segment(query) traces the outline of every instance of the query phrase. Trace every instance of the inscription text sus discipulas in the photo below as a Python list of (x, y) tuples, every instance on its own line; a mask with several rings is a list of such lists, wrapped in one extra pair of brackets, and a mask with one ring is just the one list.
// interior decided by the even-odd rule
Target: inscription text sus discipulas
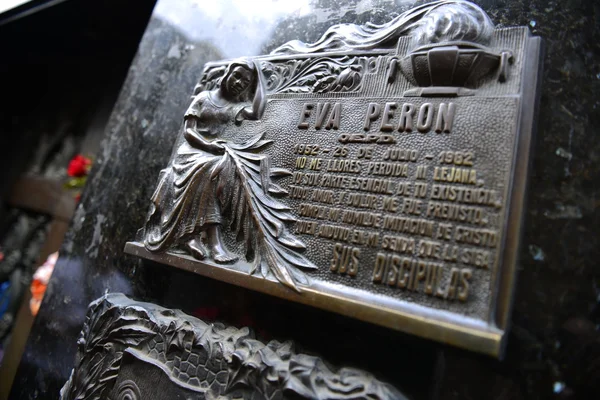
[[(300, 218), (296, 224), (296, 233), (328, 239), (332, 242), (330, 272), (354, 278), (365, 265), (362, 256), (365, 248), (376, 249), (375, 258), (368, 263), (371, 283), (416, 292), (444, 300), (467, 301), (474, 269), (491, 270), (499, 238), (494, 226), (495, 214), (501, 206), (501, 192), (483, 187), (484, 181), (476, 169), (476, 154), (469, 150), (454, 150), (431, 153), (424, 149), (399, 147), (398, 134), (419, 133), (451, 134), (457, 110), (455, 102), (428, 102), (418, 105), (407, 102), (367, 103), (361, 123), (364, 132), (344, 132), (342, 102), (304, 102), (299, 115), (297, 127), (302, 130), (312, 129), (336, 132), (338, 147), (328, 149), (317, 143), (296, 143), (293, 150), (297, 156), (290, 189), (290, 197), (301, 201), (296, 211)], [(375, 150), (378, 144), (386, 147), (382, 153)], [(359, 144), (358, 148), (347, 146)]]

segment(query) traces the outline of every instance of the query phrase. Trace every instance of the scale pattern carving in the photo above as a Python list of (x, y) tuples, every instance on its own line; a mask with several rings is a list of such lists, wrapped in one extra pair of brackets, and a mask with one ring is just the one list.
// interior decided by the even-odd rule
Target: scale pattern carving
[[(239, 329), (216, 323), (205, 323), (180, 311), (166, 309), (153, 304), (136, 302), (121, 294), (109, 294), (97, 300), (90, 305), (78, 345), (75, 365), (70, 378), (61, 391), (61, 400), (90, 399), (139, 399), (149, 385), (159, 399), (173, 393), (185, 393), (188, 399), (277, 399), (296, 398), (319, 399), (404, 399), (403, 395), (390, 385), (381, 382), (366, 372), (350, 368), (332, 370), (318, 357), (295, 353), (293, 342), (270, 341), (267, 345), (256, 339), (248, 328)], [(135, 379), (119, 377), (126, 357), (136, 359)], [(152, 370), (159, 370), (168, 377), (168, 383), (157, 386), (156, 375), (152, 375)]]

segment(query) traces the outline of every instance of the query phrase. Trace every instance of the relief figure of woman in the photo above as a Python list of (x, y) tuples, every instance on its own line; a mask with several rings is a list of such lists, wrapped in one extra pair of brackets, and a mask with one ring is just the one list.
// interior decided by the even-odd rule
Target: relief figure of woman
[(153, 194), (150, 215), (145, 228), (144, 245), (151, 251), (164, 251), (176, 245), (198, 259), (212, 258), (216, 263), (233, 263), (239, 258), (230, 253), (222, 241), (221, 232), (222, 219), (221, 208), (226, 199), (220, 199), (217, 190), (221, 178), (217, 175), (211, 178), (211, 172), (224, 154), (223, 140), (217, 137), (233, 123), (240, 124), (244, 119), (255, 120), (261, 119), (266, 103), (264, 85), (258, 61), (237, 60), (229, 64), (216, 90), (201, 92), (194, 97), (184, 117), (183, 138), (177, 148), (168, 167), (161, 171), (157, 188)]

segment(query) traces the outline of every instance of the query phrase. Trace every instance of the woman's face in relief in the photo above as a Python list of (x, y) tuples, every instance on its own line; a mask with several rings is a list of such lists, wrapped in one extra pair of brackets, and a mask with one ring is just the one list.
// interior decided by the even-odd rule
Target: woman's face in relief
[(227, 89), (230, 94), (234, 97), (238, 97), (248, 90), (252, 81), (252, 75), (251, 71), (246, 68), (240, 66), (236, 66), (233, 70), (227, 81)]

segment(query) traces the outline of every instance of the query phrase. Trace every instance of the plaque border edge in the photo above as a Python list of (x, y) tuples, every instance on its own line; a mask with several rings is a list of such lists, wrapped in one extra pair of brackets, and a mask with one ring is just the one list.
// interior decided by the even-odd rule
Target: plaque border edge
[[(339, 314), (423, 338), (496, 357), (500, 357), (502, 340), (504, 332), (482, 321), (482, 326), (487, 324), (487, 329), (470, 326), (453, 321), (435, 318), (408, 311), (360, 301), (335, 295), (334, 293), (325, 292), (302, 286), (302, 293), (298, 293), (276, 282), (250, 276), (243, 272), (217, 266), (200, 261), (187, 259), (183, 262), (181, 255), (165, 253), (161, 254), (154, 254), (145, 249), (143, 244), (136, 242), (127, 242), (125, 246), (125, 253), (195, 273), (196, 274), (263, 293)], [(457, 315), (455, 319), (459, 320), (461, 316)]]
[(541, 97), (541, 88), (543, 69), (544, 45), (543, 39), (530, 33), (527, 38), (525, 51), (526, 59), (523, 68), (519, 121), (517, 125), (517, 142), (515, 148), (515, 161), (512, 168), (513, 172), (511, 179), (510, 200), (506, 221), (505, 243), (501, 258), (501, 267), (496, 278), (496, 287), (490, 315), (490, 324), (494, 324), (503, 332), (497, 356), (501, 360), (504, 355), (507, 343), (507, 335), (510, 325), (510, 317), (512, 312), (521, 244), (524, 232), (525, 213), (528, 197), (528, 186), (532, 169), (534, 144)]

